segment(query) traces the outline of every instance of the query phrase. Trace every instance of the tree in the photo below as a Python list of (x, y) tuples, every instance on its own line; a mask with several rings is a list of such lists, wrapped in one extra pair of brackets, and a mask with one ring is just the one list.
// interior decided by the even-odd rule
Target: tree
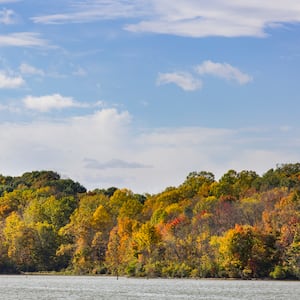
[(50, 271), (54, 270), (58, 271), (62, 268), (66, 267), (63, 260), (63, 257), (57, 257), (56, 252), (58, 248), (60, 243), (60, 239), (54, 225), (49, 224), (46, 222), (38, 222), (33, 228), (36, 232), (36, 240), (35, 247), (32, 254), (36, 257), (36, 269), (39, 271)]
[(232, 200), (236, 200), (237, 196), (238, 196), (234, 187), (234, 186), (238, 180), (238, 173), (234, 170), (229, 170), (228, 172), (223, 175), (219, 181), (214, 187), (214, 196), (215, 194), (218, 198), (219, 197)]
[(107, 248), (106, 257), (105, 259), (106, 265), (110, 271), (113, 275), (119, 276), (119, 270), (121, 262), (119, 250), (120, 244), (120, 238), (118, 234), (118, 229), (116, 225), (111, 231)]
[(80, 198), (79, 206), (70, 217), (70, 222), (60, 230), (62, 237), (65, 241), (60, 247), (59, 254), (64, 255), (71, 255), (72, 259), (72, 265), (76, 273), (82, 274), (92, 272), (95, 267), (99, 267), (103, 262), (105, 255), (103, 248), (106, 248), (109, 232), (113, 223), (108, 212), (109, 209), (105, 206), (108, 202), (107, 197), (102, 194), (96, 194), (92, 195), (85, 195)]
[(114, 227), (110, 233), (110, 235), (106, 255), (106, 264), (110, 270), (113, 274), (117, 275), (121, 273), (129, 275), (135, 275), (135, 270), (137, 262), (137, 251), (134, 244), (133, 239), (133, 234), (139, 230), (140, 225), (137, 220), (134, 220), (127, 217), (123, 218), (119, 218), (118, 221), (117, 226)]
[(202, 172), (190, 172), (185, 181), (179, 188), (181, 190), (185, 197), (191, 198), (197, 194), (200, 188), (204, 185), (209, 185), (216, 181), (213, 173), (204, 171), (200, 171)]
[(224, 270), (226, 275), (230, 277), (257, 277), (268, 276), (276, 259), (275, 240), (272, 236), (267, 236), (260, 233), (253, 227), (246, 225), (241, 226), (237, 224), (234, 229), (231, 229), (226, 232), (223, 237), (217, 239), (218, 250), (219, 252), (220, 265)]
[(17, 213), (13, 212), (11, 215), (6, 218), (6, 222), (4, 230), (5, 243), (8, 245), (8, 256), (16, 266), (19, 271), (35, 271), (37, 262), (35, 249), (36, 247), (37, 237), (36, 233), (33, 228), (26, 226)]

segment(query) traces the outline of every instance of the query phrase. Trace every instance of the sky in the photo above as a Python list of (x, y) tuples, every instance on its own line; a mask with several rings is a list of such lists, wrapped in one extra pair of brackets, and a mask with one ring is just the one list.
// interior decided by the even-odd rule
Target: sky
[(210, 0), (53, 0), (49, 1), (31, 0), (0, 0), (0, 174), (15, 176), (34, 170), (54, 170), (62, 176), (79, 182), (88, 189), (115, 187), (126, 188), (139, 193), (157, 193), (170, 186), (179, 186), (190, 172), (210, 171), (218, 179), (231, 168), (237, 171), (252, 170), (261, 175), (278, 164), (300, 162), (300, 98), (300, 2), (296, 0)]

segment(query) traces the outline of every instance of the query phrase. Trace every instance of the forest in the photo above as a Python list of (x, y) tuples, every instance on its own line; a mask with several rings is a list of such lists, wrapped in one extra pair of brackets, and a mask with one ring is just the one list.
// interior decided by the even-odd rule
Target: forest
[(300, 279), (300, 163), (281, 164), (259, 176), (255, 171), (244, 170), (240, 172), (229, 170), (217, 181), (214, 174), (206, 171), (190, 172), (183, 183), (176, 187), (169, 187), (157, 194), (137, 194), (127, 189), (110, 188), (88, 191), (81, 184), (70, 179), (62, 179), (60, 175), (52, 171), (37, 171), (29, 172), (17, 177), (0, 175), (0, 274), (18, 274), (30, 272), (59, 272), (63, 274), (99, 274), (142, 277), (244, 278)]

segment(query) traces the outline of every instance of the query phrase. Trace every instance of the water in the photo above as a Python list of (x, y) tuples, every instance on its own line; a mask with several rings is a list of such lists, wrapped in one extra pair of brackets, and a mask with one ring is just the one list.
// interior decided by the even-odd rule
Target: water
[(119, 278), (119, 281), (112, 277), (92, 277), (84, 276), (80, 277), (72, 276), (0, 276), (0, 299), (11, 300), (21, 299), (24, 300), (72, 300), (90, 300), (94, 299), (121, 300), (131, 300), (144, 299), (149, 300), (186, 299), (191, 300), (195, 299), (224, 300), (228, 299), (233, 300), (253, 299), (258, 300), (300, 300), (300, 282), (292, 281), (250, 281), (228, 280), (202, 280), (160, 279), (137, 279)]

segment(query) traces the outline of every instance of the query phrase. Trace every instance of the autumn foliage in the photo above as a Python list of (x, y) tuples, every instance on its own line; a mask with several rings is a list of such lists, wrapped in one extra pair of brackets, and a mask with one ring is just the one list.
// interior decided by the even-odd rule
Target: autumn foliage
[(212, 173), (204, 171), (190, 173), (182, 184), (177, 187), (169, 187), (159, 194), (147, 195), (136, 194), (126, 189), (111, 188), (88, 191), (81, 185), (69, 179), (62, 179), (57, 173), (49, 171), (28, 172), (19, 177), (0, 176), (0, 273), (41, 272), (55, 271), (76, 274), (100, 274), (155, 277), (195, 277), (300, 279), (300, 163), (279, 165), (260, 176), (254, 172), (245, 170), (240, 172), (230, 170), (217, 181)]

